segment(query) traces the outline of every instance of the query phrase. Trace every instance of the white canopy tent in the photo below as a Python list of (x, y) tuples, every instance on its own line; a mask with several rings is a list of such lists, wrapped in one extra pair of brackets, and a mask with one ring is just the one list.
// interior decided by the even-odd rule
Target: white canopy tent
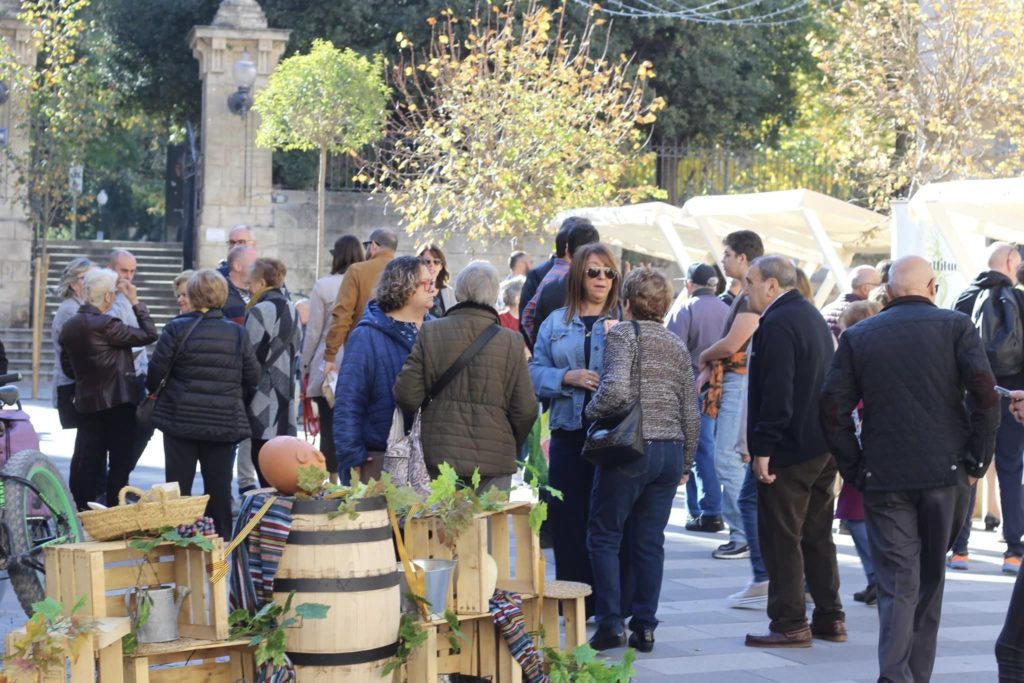
[(812, 275), (822, 264), (831, 272), (815, 296), (822, 304), (837, 283), (844, 291), (849, 287), (846, 271), (856, 253), (875, 253), (886, 257), (890, 251), (890, 231), (887, 217), (819, 193), (801, 189), (789, 191), (694, 197), (681, 208), (660, 202), (613, 207), (582, 208), (561, 212), (553, 222), (556, 226), (567, 216), (576, 215), (588, 217), (601, 233), (603, 241), (644, 254), (676, 261), (684, 272), (689, 262), (721, 259), (722, 238), (734, 230), (747, 229), (757, 232), (764, 240), (767, 253), (780, 253), (799, 260), (805, 271)]
[(909, 253), (922, 253), (929, 245), (921, 243), (930, 231), (937, 233), (946, 247), (944, 253), (954, 261), (956, 268), (964, 278), (969, 279), (985, 268), (984, 255), (987, 239), (1015, 242), (1024, 241), (1024, 178), (969, 180), (930, 184), (921, 188), (910, 201), (906, 211), (894, 211), (894, 255), (899, 256)]

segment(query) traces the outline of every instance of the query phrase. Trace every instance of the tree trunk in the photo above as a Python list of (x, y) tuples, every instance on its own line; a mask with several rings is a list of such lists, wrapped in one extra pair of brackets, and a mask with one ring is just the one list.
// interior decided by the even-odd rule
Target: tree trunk
[(320, 278), (321, 268), (321, 255), (325, 234), (326, 179), (327, 167), (327, 147), (320, 147), (319, 164), (318, 198), (317, 217), (317, 229), (315, 267), (315, 279)]

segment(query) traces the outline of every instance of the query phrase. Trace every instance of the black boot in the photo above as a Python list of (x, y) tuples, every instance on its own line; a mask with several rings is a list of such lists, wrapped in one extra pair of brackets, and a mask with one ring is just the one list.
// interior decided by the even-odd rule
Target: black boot
[(614, 626), (600, 625), (589, 641), (590, 646), (599, 651), (621, 647), (626, 644), (625, 628), (621, 625)]

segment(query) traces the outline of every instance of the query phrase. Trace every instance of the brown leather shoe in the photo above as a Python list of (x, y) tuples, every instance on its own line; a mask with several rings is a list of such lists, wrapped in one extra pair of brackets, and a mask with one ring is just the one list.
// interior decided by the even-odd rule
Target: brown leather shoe
[(812, 646), (812, 635), (810, 627), (806, 626), (799, 629), (787, 632), (772, 632), (762, 635), (747, 634), (745, 642), (746, 646), (766, 648), (804, 648)]
[(848, 636), (844, 621), (840, 620), (836, 620), (824, 626), (813, 626), (811, 629), (813, 637), (824, 640), (834, 642), (847, 642)]

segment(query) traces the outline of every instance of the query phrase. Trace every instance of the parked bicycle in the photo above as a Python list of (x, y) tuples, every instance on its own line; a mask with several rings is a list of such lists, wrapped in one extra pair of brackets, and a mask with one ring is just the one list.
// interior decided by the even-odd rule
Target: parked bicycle
[[(23, 609), (30, 615), (32, 604), (45, 598), (43, 548), (55, 544), (79, 542), (83, 537), (75, 506), (64, 478), (48, 457), (39, 451), (39, 439), (28, 415), (22, 409), (17, 388), (9, 383), (21, 381), (20, 373), (0, 375), (0, 573), (6, 573)], [(0, 581), (0, 591), (5, 582)]]

